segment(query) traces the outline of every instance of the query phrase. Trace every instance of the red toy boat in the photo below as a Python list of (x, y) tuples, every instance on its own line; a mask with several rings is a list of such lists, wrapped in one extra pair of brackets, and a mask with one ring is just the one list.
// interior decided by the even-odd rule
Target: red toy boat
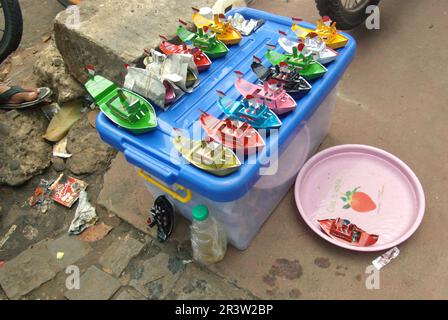
[(194, 61), (199, 71), (203, 71), (209, 68), (212, 62), (207, 55), (198, 48), (194, 47), (188, 47), (185, 43), (178, 45), (172, 43), (167, 41), (167, 37), (161, 36), (162, 41), (159, 47), (162, 52), (167, 55), (174, 54), (190, 54), (194, 56)]
[(265, 146), (265, 142), (261, 136), (250, 124), (236, 120), (227, 119), (223, 121), (216, 118), (206, 112), (203, 111), (199, 119), (201, 125), (207, 133), (210, 138), (220, 143), (229, 148), (239, 150), (244, 150), (244, 154), (249, 154), (257, 150), (257, 148), (261, 148)]
[(352, 245), (361, 247), (365, 247), (374, 245), (380, 236), (376, 235), (370, 234), (356, 226), (355, 224), (350, 223), (350, 221), (345, 219), (338, 218), (336, 219), (332, 219), (318, 220), (319, 223), (324, 232), (332, 238), (337, 240), (346, 242)]
[(279, 115), (286, 113), (295, 109), (297, 105), (296, 101), (285, 91), (281, 82), (275, 79), (271, 79), (267, 81), (262, 85), (253, 84), (247, 81), (242, 78), (243, 73), (236, 71), (238, 78), (235, 84), (238, 91), (245, 97), (249, 95), (254, 96), (258, 102), (263, 103), (276, 114)]

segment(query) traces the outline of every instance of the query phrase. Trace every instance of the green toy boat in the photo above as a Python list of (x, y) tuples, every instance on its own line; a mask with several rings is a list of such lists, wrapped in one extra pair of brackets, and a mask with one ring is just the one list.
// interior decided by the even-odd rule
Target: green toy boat
[(147, 132), (157, 127), (157, 120), (155, 111), (153, 107), (149, 102), (139, 95), (129, 90), (122, 88), (118, 88), (114, 83), (99, 75), (95, 75), (93, 67), (87, 67), (90, 75), (90, 78), (85, 85), (86, 89), (93, 98), (100, 109), (110, 120), (119, 126), (130, 131), (135, 134), (139, 134)]
[(293, 54), (282, 54), (276, 51), (272, 50), (272, 47), (270, 46), (266, 54), (266, 58), (274, 65), (278, 65), (286, 63), (291, 69), (295, 69), (302, 76), (307, 80), (311, 80), (319, 78), (323, 76), (327, 72), (327, 68), (326, 68), (321, 64), (313, 59), (312, 55), (304, 55), (299, 49), (301, 44), (297, 47), (293, 47)]
[[(196, 47), (200, 49), (210, 58), (214, 59), (222, 57), (226, 55), (229, 51), (227, 47), (224, 43), (217, 39), (216, 33), (211, 35), (207, 34), (208, 27), (198, 28), (197, 33), (189, 32), (184, 26), (180, 25), (177, 30), (177, 34), (180, 39), (184, 42), (190, 42)], [(179, 21), (184, 24), (186, 23), (181, 20)]]
[(176, 148), (188, 162), (200, 169), (208, 172), (214, 175), (221, 176), (226, 176), (237, 170), (241, 165), (241, 163), (236, 155), (230, 148), (226, 147), (219, 143), (215, 142), (211, 139), (199, 141), (190, 139), (178, 134), (173, 139), (173, 143)]

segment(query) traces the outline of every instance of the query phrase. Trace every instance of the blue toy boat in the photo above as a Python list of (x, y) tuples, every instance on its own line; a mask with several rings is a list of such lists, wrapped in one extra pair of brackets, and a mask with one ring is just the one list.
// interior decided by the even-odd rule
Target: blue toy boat
[(240, 101), (235, 101), (227, 98), (223, 92), (218, 91), (220, 98), (217, 103), (223, 111), (228, 117), (242, 121), (246, 121), (256, 129), (268, 129), (279, 128), (282, 124), (282, 123), (275, 113), (270, 110), (266, 105), (256, 101), (255, 97), (251, 96), (247, 96)]

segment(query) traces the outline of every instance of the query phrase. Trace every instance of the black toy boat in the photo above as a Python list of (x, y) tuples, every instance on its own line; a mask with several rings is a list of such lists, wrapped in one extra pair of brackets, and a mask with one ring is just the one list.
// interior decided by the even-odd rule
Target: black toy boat
[(312, 87), (308, 81), (304, 78), (296, 71), (290, 69), (285, 65), (281, 64), (276, 66), (266, 67), (262, 64), (260, 59), (254, 56), (254, 60), (251, 66), (252, 71), (255, 73), (260, 81), (263, 82), (273, 79), (280, 81), (284, 84), (284, 89), (296, 100), (304, 96), (310, 91)]

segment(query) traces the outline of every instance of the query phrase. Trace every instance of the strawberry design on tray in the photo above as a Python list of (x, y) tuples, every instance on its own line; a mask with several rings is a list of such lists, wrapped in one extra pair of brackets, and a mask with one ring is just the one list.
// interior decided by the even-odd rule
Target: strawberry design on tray
[(368, 212), (376, 209), (377, 207), (375, 203), (370, 196), (363, 192), (357, 191), (361, 188), (358, 187), (351, 191), (347, 191), (343, 197), (340, 199), (346, 203), (343, 207), (343, 209), (348, 209), (352, 208), (354, 211), (361, 212)]

